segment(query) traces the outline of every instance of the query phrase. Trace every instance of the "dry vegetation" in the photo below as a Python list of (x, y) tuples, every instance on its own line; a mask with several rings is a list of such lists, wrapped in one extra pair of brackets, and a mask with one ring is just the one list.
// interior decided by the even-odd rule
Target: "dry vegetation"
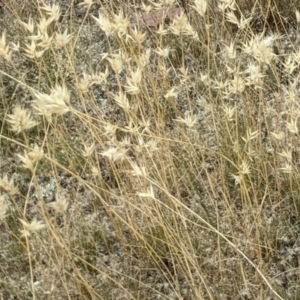
[(300, 99), (299, 80), (300, 52), (299, 48), (300, 4), (298, 0), (196, 0), (126, 1), (110, 0), (60, 1), (9, 0), (0, 2), (0, 97), (0, 159), (0, 299), (183, 299), (300, 299), (300, 219), (300, 144), (299, 133)]

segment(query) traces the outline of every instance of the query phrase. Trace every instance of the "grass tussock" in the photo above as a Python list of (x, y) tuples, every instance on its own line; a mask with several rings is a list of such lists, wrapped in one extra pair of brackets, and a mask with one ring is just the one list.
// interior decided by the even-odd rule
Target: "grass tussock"
[(0, 54), (0, 153), (1, 157), (0, 196), (0, 292), (3, 299), (199, 299), (299, 299), (300, 222), (299, 96), (299, 26), (300, 22), (299, 1), (254, 0), (128, 1), (35, 1), (13, 0), (0, 4), (1, 23)]

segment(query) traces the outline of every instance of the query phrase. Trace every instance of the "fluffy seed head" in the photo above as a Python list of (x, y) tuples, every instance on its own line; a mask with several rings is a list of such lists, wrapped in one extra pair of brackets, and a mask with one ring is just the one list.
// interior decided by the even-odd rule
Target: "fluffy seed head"
[(82, 6), (84, 6), (82, 7), (88, 8), (94, 4), (94, 1), (92, 0), (85, 0), (77, 5)]
[(297, 23), (299, 23), (300, 21), (300, 13), (297, 9), (295, 12)]
[(287, 129), (288, 129), (290, 133), (297, 134), (298, 132), (298, 128), (297, 123), (298, 117), (294, 118), (292, 118), (290, 122), (286, 122)]
[(46, 12), (46, 13), (50, 18), (52, 20), (58, 21), (60, 17), (60, 6), (57, 4), (48, 5), (44, 4), (44, 6), (40, 8)]
[(125, 36), (128, 34), (128, 30), (130, 26), (130, 23), (127, 17), (125, 17), (122, 11), (119, 11), (118, 15), (114, 15), (113, 18), (113, 24), (112, 22), (113, 29), (120, 37)]
[(4, 31), (2, 34), (2, 36), (0, 40), (0, 56), (4, 58), (5, 60), (10, 61), (11, 59), (12, 52), (9, 47), (10, 46), (6, 45), (6, 36)]
[(36, 48), (37, 46), (36, 42), (32, 39), (31, 44), (25, 44), (25, 46), (24, 51), (26, 52), (25, 55), (30, 58), (32, 59), (36, 59), (41, 57), (44, 53), (46, 50), (46, 48), (41, 50), (37, 50)]
[(110, 160), (114, 162), (121, 161), (123, 161), (125, 157), (125, 151), (123, 150), (121, 150), (115, 147), (111, 147), (105, 151), (101, 153), (101, 155), (106, 157)]
[(6, 200), (5, 199), (4, 195), (1, 195), (0, 198), (0, 221), (4, 219), (6, 217), (6, 213), (9, 207), (9, 206)]
[(56, 193), (55, 197), (55, 201), (47, 204), (47, 206), (52, 208), (59, 213), (63, 214), (66, 213), (67, 210), (69, 205), (67, 198), (60, 195)]
[(34, 170), (34, 163), (28, 156), (28, 155), (26, 151), (23, 157), (21, 154), (16, 155), (19, 157), (23, 164), (22, 166), (27, 169), (29, 169), (32, 173)]
[(31, 223), (28, 223), (25, 221), (21, 219), (19, 219), (22, 224), (24, 229), (20, 231), (22, 237), (29, 237), (33, 231), (34, 232), (35, 232), (40, 230), (44, 228), (45, 228), (45, 223), (44, 225), (41, 221), (37, 221), (35, 218)]
[(194, 1), (195, 5), (193, 7), (198, 13), (199, 15), (203, 17), (204, 16), (207, 9), (207, 1), (205, 0), (196, 0)]
[(191, 128), (194, 127), (197, 123), (197, 118), (193, 115), (189, 113), (187, 113), (184, 118), (181, 118), (181, 117), (174, 120), (182, 123), (184, 123), (187, 127)]
[(51, 89), (50, 94), (50, 95), (42, 93), (36, 92), (34, 94), (36, 98), (37, 99), (33, 101), (33, 107), (37, 110), (39, 114), (43, 115), (49, 120), (47, 121), (51, 121), (51, 118), (52, 114), (56, 114), (60, 115), (65, 113), (69, 111), (70, 110), (68, 106), (66, 105), (70, 103), (70, 93), (66, 87), (65, 85), (61, 86), (57, 85), (56, 87)]
[(266, 37), (265, 37), (257, 35), (253, 37), (252, 36), (251, 40), (244, 44), (243, 50), (246, 54), (251, 55), (258, 61), (261, 63), (265, 63), (268, 64), (271, 62), (275, 55), (273, 52), (272, 47), (275, 38), (276, 37), (271, 35)]
[(44, 152), (42, 148), (39, 148), (36, 144), (33, 149), (27, 154), (29, 159), (30, 159), (33, 163), (38, 161), (42, 159), (44, 155)]
[(103, 15), (99, 13), (99, 17), (97, 18), (93, 16), (92, 17), (97, 23), (101, 29), (102, 30), (104, 31), (107, 36), (111, 35), (113, 32), (113, 23), (109, 21), (110, 20)]
[(20, 21), (19, 21), (22, 26), (32, 34), (33, 34), (34, 29), (34, 25), (33, 20), (30, 16), (28, 22), (29, 23), (27, 23)]
[(14, 181), (13, 176), (9, 181), (7, 174), (0, 178), (0, 188), (4, 190), (9, 196), (13, 196), (17, 194), (18, 193), (18, 189), (14, 186)]
[(56, 47), (60, 49), (61, 48), (62, 48), (67, 44), (70, 42), (71, 38), (72, 35), (70, 33), (68, 36), (67, 32), (67, 28), (64, 32), (65, 33), (56, 33), (55, 38), (55, 43)]
[(84, 151), (82, 151), (82, 153), (84, 157), (88, 157), (91, 156), (95, 149), (95, 143), (92, 143), (92, 144), (88, 146), (89, 145), (84, 144)]
[(113, 96), (114, 99), (120, 107), (126, 110), (129, 110), (130, 109), (130, 105), (125, 93), (124, 94), (121, 90), (118, 94)]
[(120, 74), (122, 72), (123, 66), (123, 61), (121, 52), (118, 53), (120, 54), (114, 55), (110, 58), (106, 58), (110, 63), (111, 66), (113, 70), (116, 74)]
[(17, 105), (17, 106), (14, 107), (13, 112), (12, 114), (8, 115), (8, 122), (11, 126), (11, 130), (17, 133), (17, 134), (25, 130), (27, 130), (37, 125), (38, 123), (33, 120), (32, 119), (30, 113), (25, 109)]

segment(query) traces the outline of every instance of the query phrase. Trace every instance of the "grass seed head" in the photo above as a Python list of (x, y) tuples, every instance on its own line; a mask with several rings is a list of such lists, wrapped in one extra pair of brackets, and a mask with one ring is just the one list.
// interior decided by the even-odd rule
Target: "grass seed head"
[(183, 123), (188, 127), (190, 128), (194, 127), (197, 123), (198, 120), (197, 120), (196, 116), (193, 115), (189, 113), (187, 113), (184, 118), (179, 118), (175, 119), (175, 121)]
[(119, 11), (118, 15), (115, 14), (113, 17), (113, 29), (117, 34), (118, 36), (122, 38), (122, 37), (127, 36), (129, 27), (130, 27), (130, 22), (127, 17), (125, 17), (122, 11)]
[(31, 233), (39, 231), (45, 228), (46, 226), (41, 221), (37, 221), (35, 218), (31, 223), (29, 223), (21, 219), (19, 219), (22, 224), (24, 229), (20, 231), (22, 237), (28, 237), (32, 234)]
[(135, 176), (142, 177), (146, 178), (147, 176), (147, 171), (145, 165), (143, 165), (139, 166), (137, 163), (133, 162), (131, 164), (133, 170), (132, 171), (132, 175)]
[(116, 74), (120, 74), (122, 72), (123, 68), (123, 61), (121, 52), (120, 51), (118, 55), (113, 55), (112, 58), (106, 58), (109, 62), (111, 66), (111, 67)]
[(147, 13), (151, 12), (153, 10), (153, 6), (151, 4), (147, 5), (143, 2), (142, 3), (142, 10)]
[(261, 63), (263, 63), (270, 64), (273, 59), (274, 59), (275, 55), (272, 48), (273, 43), (276, 39), (275, 35), (272, 35), (265, 37), (261, 35), (256, 35), (249, 40), (251, 41), (246, 42), (244, 45), (243, 50), (246, 54), (251, 55), (257, 60)]
[(25, 46), (24, 51), (26, 52), (25, 55), (29, 58), (33, 59), (37, 59), (41, 57), (43, 57), (42, 56), (46, 50), (47, 49), (38, 50), (36, 49), (37, 45), (35, 41), (33, 40), (32, 39), (31, 44), (25, 44)]
[(172, 97), (177, 98), (178, 94), (178, 92), (176, 92), (176, 88), (174, 87), (171, 88), (171, 89), (167, 91), (167, 92), (164, 96), (165, 99), (171, 98)]
[(194, 4), (196, 4), (192, 6), (198, 13), (200, 16), (204, 17), (207, 9), (207, 1), (205, 0), (194, 0)]
[(40, 42), (37, 43), (37, 47), (40, 47), (44, 49), (45, 50), (49, 49), (51, 47), (52, 39), (53, 41), (53, 36), (49, 36), (47, 32), (40, 34)]
[(286, 159), (288, 161), (286, 162), (292, 163), (292, 151), (290, 150), (285, 149), (280, 153), (278, 152), (277, 154), (282, 157)]
[(51, 121), (51, 118), (52, 114), (56, 114), (61, 115), (69, 111), (70, 111), (69, 107), (66, 105), (70, 103), (70, 93), (66, 87), (64, 85), (62, 86), (57, 85), (56, 87), (51, 89), (50, 95), (42, 93), (37, 92), (33, 92), (36, 98), (37, 99), (33, 101), (33, 107), (37, 110), (39, 114), (43, 115), (49, 120), (47, 121)]
[(169, 46), (168, 46), (164, 48), (159, 48), (156, 50), (155, 51), (158, 55), (164, 58), (167, 58), (168, 57), (171, 50)]
[(225, 12), (225, 10), (229, 9), (232, 10), (236, 10), (236, 4), (235, 0), (219, 0), (218, 9), (219, 7), (220, 11)]
[(287, 129), (288, 129), (290, 133), (295, 134), (299, 133), (298, 132), (298, 127), (297, 123), (298, 117), (294, 118), (292, 118), (290, 122), (286, 122)]
[(116, 101), (119, 106), (125, 110), (129, 110), (130, 109), (130, 105), (125, 93), (124, 94), (121, 90), (117, 95), (113, 95), (114, 100)]
[(44, 156), (44, 152), (42, 148), (39, 148), (36, 144), (33, 149), (27, 154), (29, 159), (33, 162), (33, 163), (38, 161), (42, 159)]
[(275, 139), (280, 141), (284, 140), (285, 136), (284, 132), (280, 131), (281, 132), (271, 132), (271, 136), (275, 138)]
[(298, 23), (300, 22), (300, 13), (296, 8), (295, 12), (297, 24)]
[(63, 196), (56, 193), (55, 197), (55, 201), (53, 202), (48, 203), (47, 206), (52, 208), (59, 213), (64, 214), (66, 213), (69, 205), (69, 203), (66, 197), (63, 197)]
[(95, 149), (95, 143), (92, 143), (92, 144), (88, 146), (89, 145), (84, 144), (84, 151), (82, 151), (82, 153), (84, 157), (88, 157), (92, 155)]
[(130, 77), (127, 77), (126, 80), (127, 86), (125, 86), (126, 92), (128, 92), (130, 94), (138, 94), (140, 91), (140, 85), (142, 77), (142, 73), (140, 68), (137, 68), (136, 71), (131, 71), (130, 73)]
[(94, 4), (94, 1), (92, 0), (83, 0), (82, 2), (77, 5), (82, 6), (88, 9)]
[(229, 46), (225, 45), (226, 52), (228, 56), (228, 58), (233, 59), (237, 58), (236, 57), (236, 50), (234, 42), (231, 41)]
[(239, 26), (239, 21), (235, 15), (236, 14), (232, 11), (230, 11), (226, 13), (226, 17), (227, 21), (231, 23)]
[(140, 31), (135, 27), (130, 33), (131, 38), (139, 45), (143, 45), (141, 44), (145, 41), (146, 35), (146, 33), (143, 33)]
[(250, 167), (250, 163), (248, 161), (244, 160), (243, 160), (241, 164), (238, 167), (238, 174), (231, 174), (232, 178), (235, 180), (235, 184), (238, 185), (242, 184), (243, 183), (245, 179), (245, 175), (250, 174), (251, 172)]
[(102, 14), (101, 15), (99, 11), (99, 17), (97, 18), (93, 16), (92, 17), (97, 23), (101, 29), (102, 30), (104, 31), (107, 36), (111, 35), (112, 34), (114, 30), (114, 26), (112, 22)]
[(13, 196), (17, 194), (18, 193), (18, 189), (14, 186), (14, 181), (13, 176), (9, 181), (7, 174), (0, 178), (0, 188), (4, 190), (9, 196)]
[(22, 166), (27, 169), (29, 169), (32, 173), (34, 170), (34, 163), (28, 156), (27, 152), (26, 151), (23, 157), (21, 154), (19, 154), (17, 155), (22, 162), (23, 164)]
[(291, 164), (287, 162), (285, 162), (283, 167), (279, 168), (279, 171), (285, 174), (292, 174), (293, 172), (293, 168), (292, 164)]
[(178, 16), (176, 16), (173, 20), (172, 24), (170, 25), (170, 29), (173, 34), (180, 36), (181, 34), (192, 37), (192, 39), (196, 39), (195, 40), (199, 39), (197, 32), (195, 31), (189, 22), (187, 17), (183, 12)]
[(262, 73), (260, 65), (250, 62), (247, 69), (243, 72), (247, 75), (246, 76), (245, 78), (247, 85), (253, 85), (255, 89), (256, 88), (261, 88), (263, 81), (262, 79), (266, 76)]
[(160, 23), (158, 29), (157, 28), (156, 32), (159, 36), (163, 36), (168, 34), (169, 30), (164, 28), (164, 24), (162, 23)]
[(104, 127), (103, 125), (104, 133), (105, 135), (109, 137), (114, 138), (116, 133), (117, 127), (109, 123), (107, 123)]
[(19, 133), (25, 130), (31, 129), (32, 128), (38, 124), (38, 123), (34, 121), (31, 117), (31, 114), (25, 109), (17, 105), (18, 106), (14, 106), (13, 113), (9, 115), (8, 116), (7, 122), (10, 124), (11, 128), (10, 129), (18, 134)]
[(58, 4), (54, 4), (50, 5), (44, 4), (45, 5), (40, 8), (45, 11), (48, 16), (49, 16), (51, 21), (53, 20), (58, 21), (60, 17), (61, 13), (60, 10), (60, 6)]
[(92, 176), (96, 177), (100, 175), (99, 169), (97, 167), (93, 166), (91, 168), (91, 172)]
[(176, 2), (176, 0), (160, 0), (159, 3), (159, 5), (167, 7), (174, 7)]
[(51, 18), (45, 18), (43, 15), (42, 18), (41, 18), (39, 23), (37, 24), (38, 30), (40, 35), (46, 34), (49, 26), (51, 24), (52, 20)]
[(295, 61), (293, 56), (289, 55), (288, 58), (287, 58), (285, 63), (283, 63), (284, 66), (286, 71), (291, 75), (292, 75), (295, 69), (299, 66), (297, 62)]
[(172, 33), (179, 36), (180, 35), (186, 32), (186, 29), (189, 25), (187, 17), (184, 13), (179, 14), (181, 15), (175, 17), (171, 25), (170, 24), (170, 29)]
[(155, 199), (154, 191), (152, 185), (151, 185), (149, 189), (145, 192), (144, 193), (142, 192), (143, 193), (138, 193), (138, 197), (139, 196), (142, 198), (150, 198)]
[(230, 122), (236, 120), (233, 118), (236, 112), (236, 106), (232, 107), (230, 107), (224, 106), (223, 108), (225, 115), (226, 119)]
[(6, 43), (6, 35), (4, 31), (2, 34), (2, 36), (0, 40), (0, 56), (4, 58), (5, 60), (9, 61), (11, 60), (12, 52), (9, 47)]
[(238, 75), (234, 75), (234, 77), (229, 83), (228, 87), (228, 92), (231, 94), (241, 94), (245, 90), (246, 84), (245, 86), (245, 81), (242, 77)]
[(80, 77), (77, 84), (77, 88), (84, 94), (88, 92), (89, 91), (89, 87), (93, 84), (92, 83), (91, 75), (90, 75), (85, 72), (83, 72), (83, 74), (81, 78)]
[(56, 47), (60, 49), (61, 48), (62, 48), (68, 44), (70, 42), (72, 35), (67, 33), (68, 32), (67, 29), (63, 32), (65, 33), (56, 33), (55, 38), (55, 43)]
[(0, 221), (4, 219), (6, 216), (7, 211), (9, 207), (9, 205), (5, 199), (5, 196), (4, 195), (0, 195)]
[(110, 160), (114, 162), (121, 161), (123, 161), (124, 160), (126, 151), (119, 149), (115, 147), (110, 147), (105, 151), (101, 153), (101, 155), (106, 157)]
[(20, 21), (19, 21), (22, 26), (28, 31), (29, 31), (30, 34), (33, 34), (34, 30), (34, 23), (32, 18), (31, 17), (30, 15), (28, 22), (29, 23), (27, 23)]

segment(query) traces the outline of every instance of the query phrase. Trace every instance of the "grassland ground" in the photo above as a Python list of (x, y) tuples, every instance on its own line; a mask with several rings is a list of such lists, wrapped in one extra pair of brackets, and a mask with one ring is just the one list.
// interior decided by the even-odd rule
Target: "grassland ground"
[(205, 299), (300, 299), (300, 235), (299, 130), (300, 103), (299, 76), (300, 54), (299, 47), (300, 1), (253, 0), (249, 1), (235, 0), (88, 1), (54, 1), (13, 0), (0, 3), (0, 263), (0, 298), (7, 299), (180, 299), (184, 300)]

